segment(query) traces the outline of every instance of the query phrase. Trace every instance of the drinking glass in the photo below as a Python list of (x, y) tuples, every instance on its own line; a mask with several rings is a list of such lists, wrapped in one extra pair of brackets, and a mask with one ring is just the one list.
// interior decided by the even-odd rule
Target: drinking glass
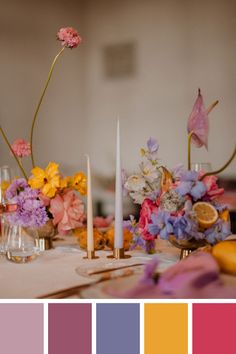
[(6, 246), (7, 228), (6, 230), (7, 224), (7, 220), (5, 214), (8, 208), (7, 205), (8, 205), (7, 200), (5, 193), (7, 189), (11, 182), (11, 170), (9, 166), (4, 166), (0, 167), (0, 254), (5, 254), (6, 252)]
[(33, 233), (27, 233), (27, 229), (25, 229), (21, 226), (12, 224), (9, 223), (6, 229), (7, 231), (6, 252), (6, 256), (8, 260), (16, 263), (26, 263), (30, 262), (36, 258), (39, 254), (38, 239), (37, 235)]
[(197, 163), (192, 163), (191, 166), (191, 170), (198, 172), (202, 171), (206, 173), (212, 171), (212, 168), (211, 163), (207, 162), (195, 162)]

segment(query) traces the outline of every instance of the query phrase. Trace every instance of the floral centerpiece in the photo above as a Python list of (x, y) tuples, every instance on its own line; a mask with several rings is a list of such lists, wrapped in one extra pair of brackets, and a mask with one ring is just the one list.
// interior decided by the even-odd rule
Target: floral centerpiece
[(207, 147), (208, 133), (209, 129), (208, 116), (210, 112), (218, 102), (213, 103), (208, 109), (205, 109), (202, 96), (199, 89), (198, 96), (188, 121), (188, 170), (182, 164), (171, 170), (164, 166), (159, 162), (158, 153), (159, 146), (157, 142), (154, 138), (150, 138), (147, 143), (147, 147), (141, 150), (142, 160), (140, 164), (140, 173), (129, 176), (124, 182), (124, 186), (135, 203), (140, 204), (141, 208), (138, 223), (133, 217), (124, 224), (133, 232), (134, 238), (134, 245), (141, 245), (149, 252), (155, 252), (155, 240), (158, 236), (163, 239), (170, 240), (178, 247), (192, 250), (203, 244), (208, 243), (213, 244), (220, 240), (224, 239), (231, 233), (230, 228), (229, 212), (226, 205), (222, 205), (217, 201), (217, 197), (224, 193), (223, 189), (218, 187), (216, 174), (224, 170), (230, 163), (236, 154), (236, 148), (231, 157), (223, 167), (214, 172), (196, 171), (191, 171), (191, 143), (198, 147), (204, 146)]
[[(14, 158), (23, 176), (12, 181), (6, 192), (6, 196), (8, 201), (17, 205), (17, 209), (13, 214), (8, 217), (10, 222), (28, 229), (34, 228), (38, 228), (43, 230), (42, 234), (45, 234), (46, 230), (45, 226), (56, 228), (58, 232), (64, 234), (82, 225), (85, 219), (84, 208), (84, 203), (79, 197), (78, 193), (83, 197), (86, 193), (86, 177), (83, 172), (78, 172), (71, 176), (63, 176), (59, 170), (59, 164), (50, 161), (45, 169), (36, 165), (33, 152), (33, 145), (34, 129), (38, 114), (56, 63), (66, 48), (74, 49), (80, 44), (81, 39), (77, 31), (69, 26), (65, 28), (61, 28), (57, 34), (57, 38), (63, 46), (55, 57), (52, 64), (33, 117), (30, 135), (30, 143), (22, 139), (17, 139), (11, 144), (2, 126), (0, 126), (0, 131)], [(33, 166), (29, 177), (23, 165), (23, 159), (30, 156)]]

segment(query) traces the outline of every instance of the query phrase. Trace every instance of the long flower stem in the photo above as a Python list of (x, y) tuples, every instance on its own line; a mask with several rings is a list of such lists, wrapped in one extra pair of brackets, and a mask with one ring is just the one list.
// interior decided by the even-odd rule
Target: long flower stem
[(192, 130), (188, 135), (188, 170), (192, 169), (191, 168), (191, 139), (194, 133)]
[(236, 145), (234, 149), (234, 150), (231, 156), (228, 160), (222, 167), (217, 170), (210, 172), (208, 172), (201, 177), (200, 180), (202, 180), (207, 176), (218, 174), (224, 171), (230, 164), (233, 160), (236, 155)]
[(34, 115), (31, 128), (30, 142), (31, 150), (31, 156), (32, 166), (35, 167), (35, 164), (33, 152), (33, 140), (34, 128), (39, 110), (43, 100), (45, 94), (51, 78), (55, 65), (59, 57), (63, 52), (65, 48), (66, 47), (63, 47), (54, 59), (49, 72), (44, 88), (41, 95), (37, 106)]
[(28, 178), (24, 169), (22, 165), (12, 149), (9, 141), (4, 131), (0, 125), (0, 131), (5, 141), (14, 157), (22, 173), (26, 180), (28, 180)]

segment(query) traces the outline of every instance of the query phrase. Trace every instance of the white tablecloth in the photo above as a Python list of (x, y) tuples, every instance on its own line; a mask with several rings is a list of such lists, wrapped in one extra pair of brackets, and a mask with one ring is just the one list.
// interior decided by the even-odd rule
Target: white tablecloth
[[(148, 262), (152, 256), (148, 255), (141, 251), (135, 251), (129, 252), (133, 257), (123, 260), (115, 260), (107, 259), (107, 255), (112, 253), (108, 251), (102, 251), (96, 252), (100, 259), (88, 261), (84, 259), (85, 252), (79, 249), (76, 239), (74, 237), (66, 236), (63, 241), (58, 241), (54, 243), (54, 249), (44, 252), (35, 260), (30, 263), (24, 264), (20, 264), (12, 263), (2, 256), (0, 258), (0, 298), (4, 299), (53, 297), (57, 294), (71, 288), (82, 287), (98, 282), (98, 275), (89, 275), (92, 271), (109, 269), (113, 267), (121, 267), (127, 265), (144, 264)], [(179, 251), (171, 246), (164, 242), (161, 246), (162, 253), (158, 253), (162, 269), (166, 268), (177, 261), (179, 256)]]

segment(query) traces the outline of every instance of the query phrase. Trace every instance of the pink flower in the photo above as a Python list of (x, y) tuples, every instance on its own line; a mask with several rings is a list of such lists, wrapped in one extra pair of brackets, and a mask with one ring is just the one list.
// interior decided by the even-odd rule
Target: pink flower
[(110, 226), (114, 218), (112, 215), (110, 215), (105, 218), (101, 217), (94, 217), (93, 221), (94, 227), (99, 228), (105, 228)]
[(16, 139), (11, 146), (12, 149), (15, 155), (19, 158), (26, 157), (31, 155), (31, 152), (30, 143), (29, 143), (22, 139)]
[[(207, 189), (206, 196), (210, 198), (212, 200), (217, 197), (225, 193), (223, 188), (219, 188), (216, 182), (218, 178), (214, 175), (209, 175), (211, 176), (206, 176), (202, 181), (205, 185)], [(200, 176), (204, 175), (203, 171), (202, 173), (201, 171)]]
[(85, 218), (84, 209), (84, 204), (75, 193), (73, 190), (67, 190), (61, 195), (57, 194), (55, 198), (51, 200), (51, 204), (49, 209), (53, 216), (53, 224), (58, 226), (59, 233), (65, 234), (69, 231), (77, 227), (81, 227)]
[(208, 147), (208, 136), (209, 130), (208, 111), (205, 109), (203, 99), (199, 88), (197, 99), (194, 104), (193, 109), (189, 117), (187, 127), (188, 133), (193, 132), (195, 133), (192, 136), (192, 141), (196, 147), (201, 147), (204, 145), (207, 149)]
[(155, 237), (149, 233), (148, 228), (148, 224), (152, 223), (151, 222), (151, 216), (153, 213), (157, 213), (158, 209), (156, 203), (149, 199), (145, 199), (141, 207), (139, 223), (139, 230), (141, 231), (142, 235), (145, 240), (153, 240)]
[(62, 45), (72, 49), (72, 48), (76, 48), (81, 42), (81, 38), (76, 30), (71, 27), (67, 27), (65, 28), (61, 28), (57, 34), (57, 38), (62, 42)]

